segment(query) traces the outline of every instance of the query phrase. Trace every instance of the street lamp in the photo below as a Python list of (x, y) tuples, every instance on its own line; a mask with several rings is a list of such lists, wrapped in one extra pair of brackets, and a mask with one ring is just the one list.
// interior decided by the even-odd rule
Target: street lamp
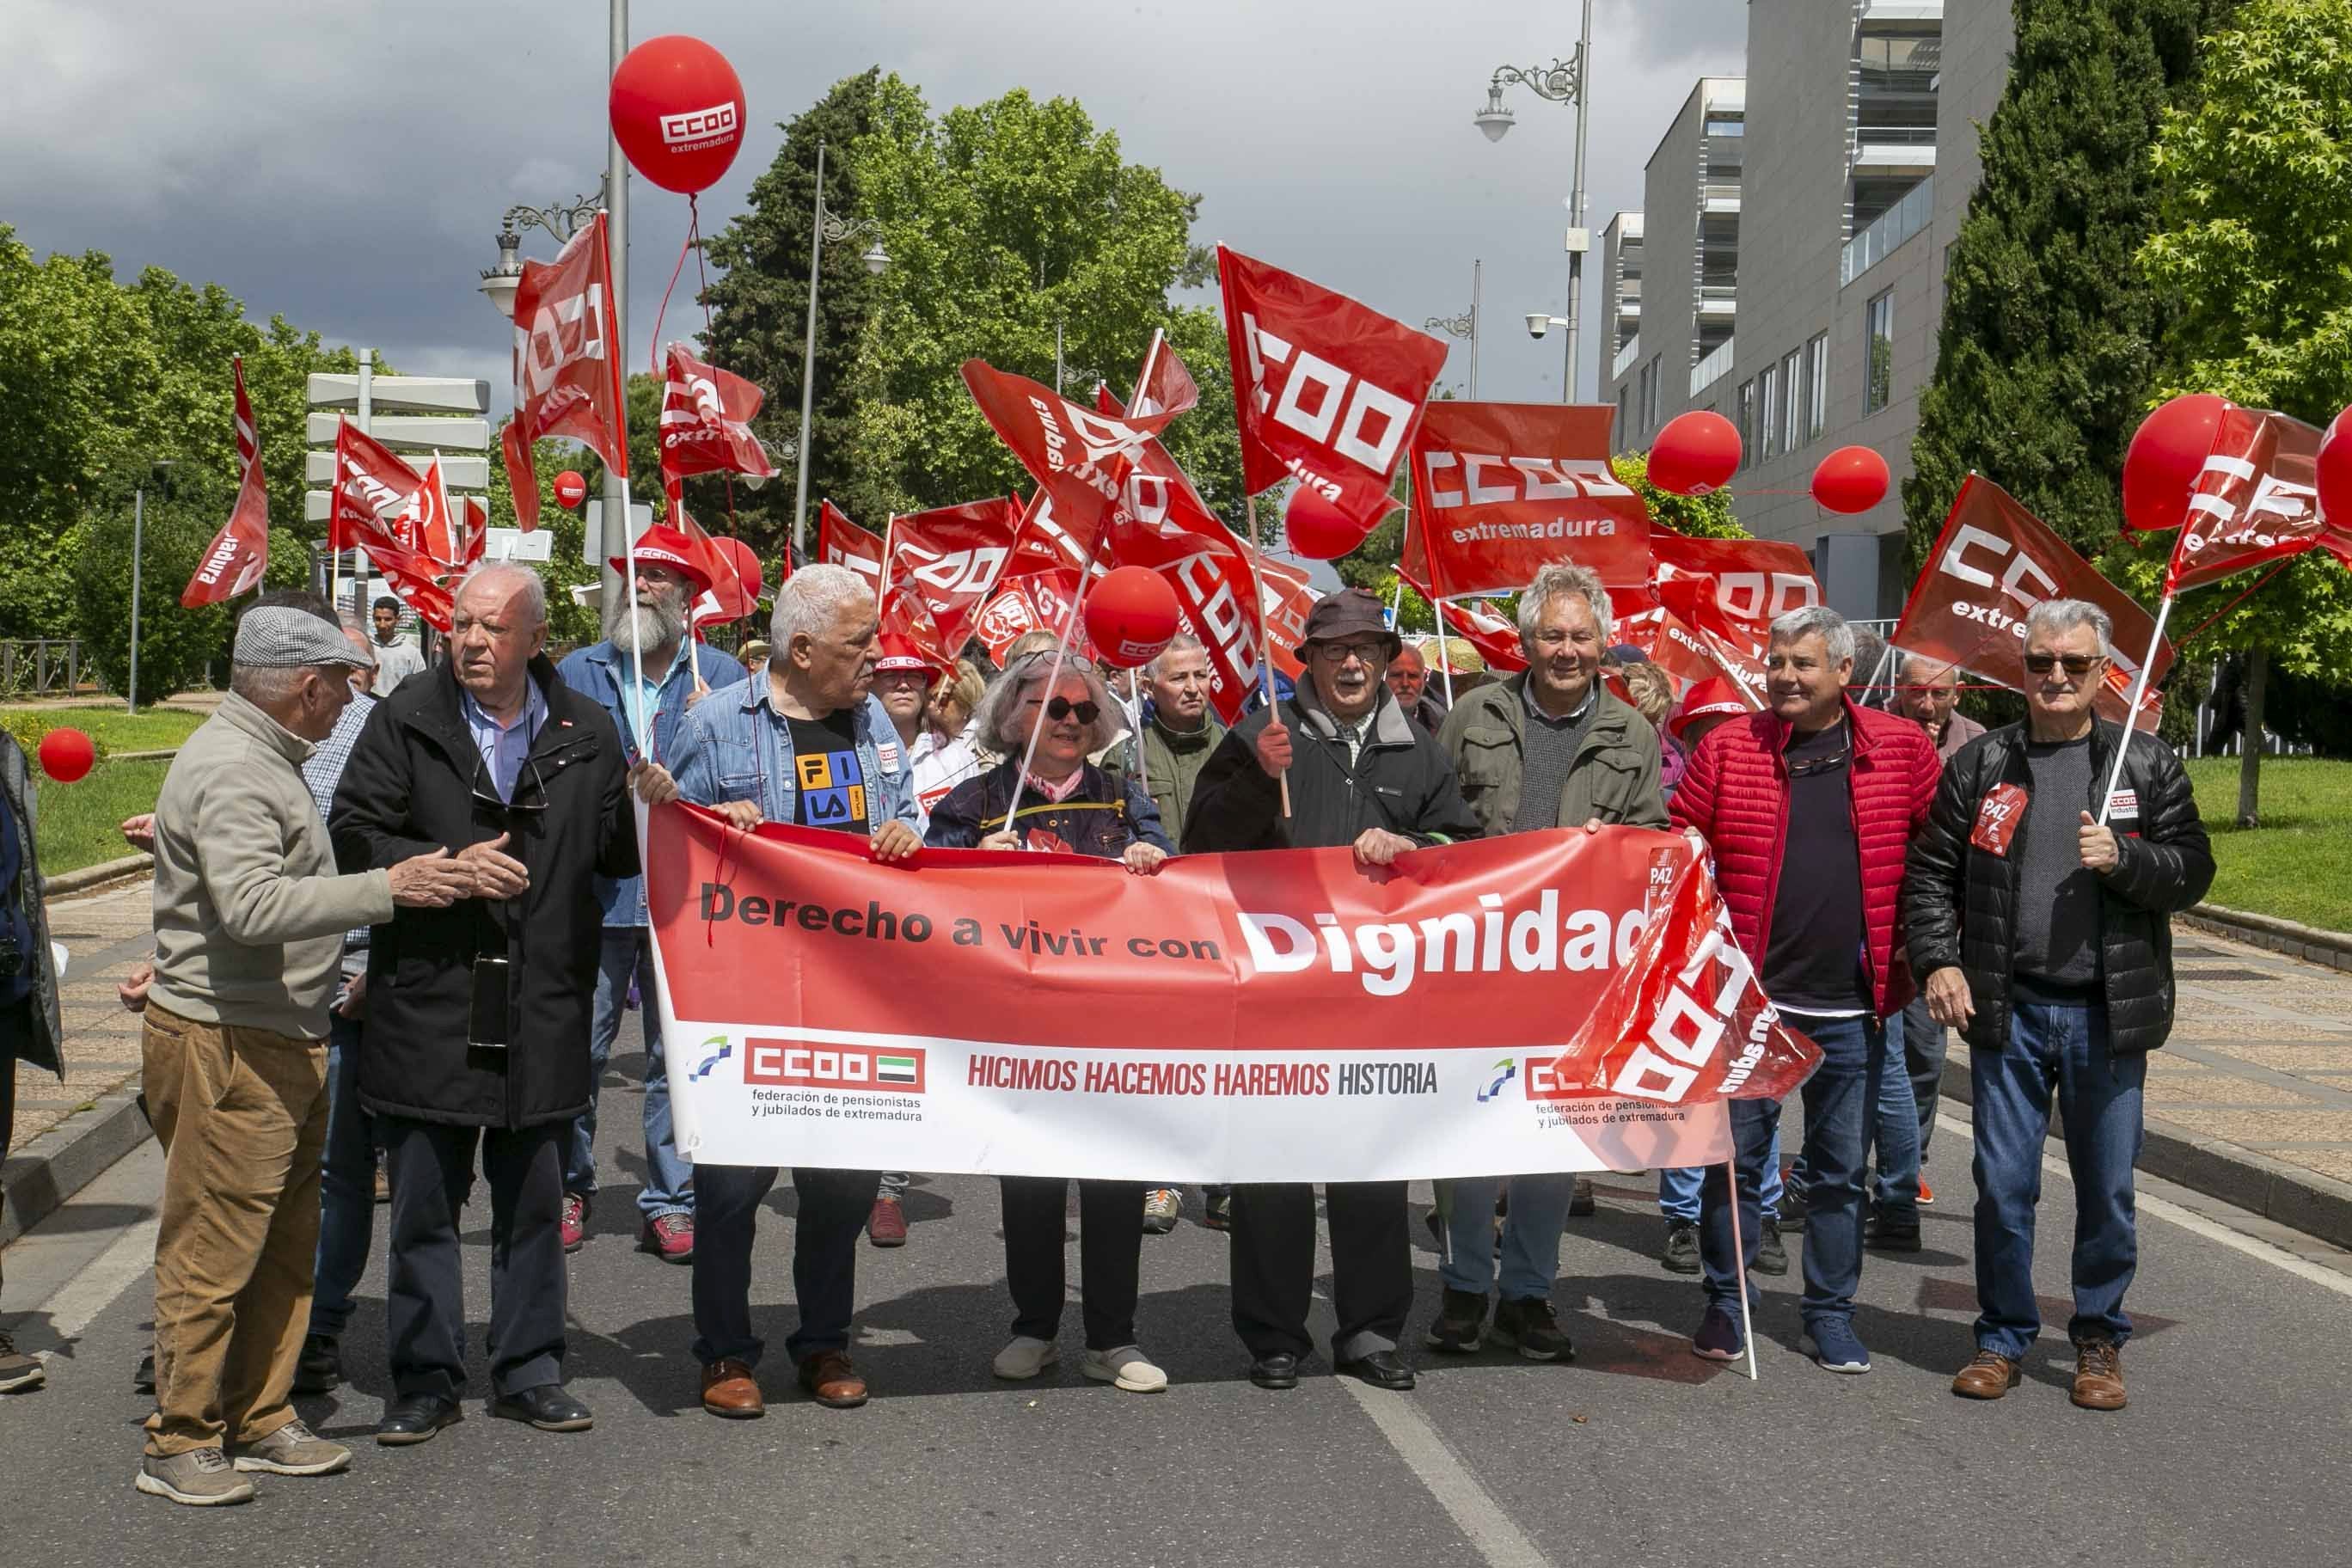
[(519, 204), (506, 211), (496, 241), (500, 254), (497, 266), (481, 273), (480, 291), (510, 321), (522, 270), (519, 254), (522, 228), (538, 226), (565, 244), (604, 207), (602, 190), (596, 199), (580, 195), (570, 205), (555, 205), (543, 209)]
[(1480, 315), (1480, 278), (1483, 261), (1474, 259), (1474, 278), (1471, 306), (1468, 313), (1451, 317), (1431, 317), (1423, 323), (1427, 331), (1441, 331), (1459, 338), (1466, 338), (1470, 344), (1470, 359), (1468, 394), (1472, 401), (1476, 400)]
[(817, 148), (814, 208), (812, 215), (812, 241), (800, 426), (795, 462), (796, 473), (793, 543), (795, 553), (805, 558), (805, 510), (813, 405), (814, 359), (819, 293), (819, 267), (824, 242), (844, 243), (860, 235), (872, 235), (872, 242), (860, 258), (868, 276), (881, 276), (890, 260), (879, 237), (879, 226), (871, 219), (841, 219), (828, 215), (824, 192), (825, 144), (821, 137)]
[[(1490, 142), (1499, 142), (1515, 122), (1510, 111), (1502, 105), (1506, 86), (1525, 86), (1548, 101), (1575, 104), (1576, 121), (1572, 187), (1568, 205), (1571, 219), (1565, 244), (1570, 258), (1570, 293), (1566, 328), (1563, 402), (1575, 402), (1583, 257), (1591, 243), (1585, 225), (1585, 177), (1590, 51), (1593, 0), (1583, 0), (1581, 32), (1573, 56), (1566, 62), (1556, 58), (1549, 68), (1498, 67), (1492, 75), (1486, 107), (1474, 115), (1473, 121)], [(1531, 335), (1542, 336), (1533, 316), (1528, 319)]]
[(175, 465), (175, 459), (163, 459), (151, 462), (149, 474), (140, 480), (134, 491), (134, 529), (128, 682), (126, 715), (135, 716), (137, 710), (139, 637), (143, 549), (143, 510), (144, 490), (151, 479), (160, 480), (167, 477), (167, 471)]

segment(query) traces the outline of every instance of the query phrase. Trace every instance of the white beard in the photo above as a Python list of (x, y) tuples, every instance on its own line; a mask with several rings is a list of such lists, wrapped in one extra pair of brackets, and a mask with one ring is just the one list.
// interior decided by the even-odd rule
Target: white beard
[(608, 635), (617, 652), (626, 655), (639, 655), (656, 652), (663, 647), (674, 645), (684, 633), (683, 617), (669, 614), (660, 605), (636, 605), (613, 617)]

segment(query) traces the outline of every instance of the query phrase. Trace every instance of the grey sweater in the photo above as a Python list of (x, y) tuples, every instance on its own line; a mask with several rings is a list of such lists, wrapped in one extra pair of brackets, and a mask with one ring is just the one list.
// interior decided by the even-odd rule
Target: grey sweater
[(168, 773), (156, 805), (153, 922), (157, 944), (152, 1001), (173, 1014), (197, 1022), (249, 1027), (310, 1040), (325, 1037), (345, 931), (390, 921), (394, 910), (387, 870), (336, 876), (331, 843), (299, 768), (314, 747), (233, 692), (181, 748)]

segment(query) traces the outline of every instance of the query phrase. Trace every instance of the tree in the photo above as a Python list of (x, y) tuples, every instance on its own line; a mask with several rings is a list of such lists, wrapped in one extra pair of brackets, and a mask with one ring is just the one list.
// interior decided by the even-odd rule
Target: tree
[[(2225, 28), (2204, 41), (2200, 96), (2166, 112), (2153, 163), (2163, 182), (2160, 226), (2137, 253), (2145, 275), (2177, 299), (2179, 313), (2167, 342), (2163, 397), (2186, 390), (2214, 392), (2323, 426), (2352, 400), (2352, 0), (2243, 0)], [(2294, 563), (2197, 639), (2198, 649), (2246, 651), (2248, 703), (2239, 820), (2249, 827), (2257, 822), (2261, 700), (2271, 662), (2292, 676), (2340, 681), (2352, 664), (2352, 583), (2341, 563), (2315, 552)], [(2193, 626), (2252, 584), (2235, 578), (2186, 596), (2174, 613)], [(2134, 563), (2142, 584), (2152, 586), (2168, 535)]]
[(2096, 559), (2117, 538), (2122, 456), (2157, 378), (2158, 340), (2171, 315), (2162, 293), (2132, 262), (2154, 227), (2158, 183), (2151, 150), (2167, 101), (2190, 80), (2199, 33), (2225, 0), (2015, 0), (2015, 43), (2005, 94), (1982, 135), (1982, 175), (1949, 254), (1935, 375), (1924, 393), (1904, 501), (1914, 565), (1924, 559), (1966, 474), (1974, 468), (1999, 483), (2087, 556)]

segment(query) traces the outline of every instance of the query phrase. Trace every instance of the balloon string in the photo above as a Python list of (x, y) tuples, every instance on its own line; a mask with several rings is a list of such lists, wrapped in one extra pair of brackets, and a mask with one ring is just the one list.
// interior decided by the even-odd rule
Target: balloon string
[[(696, 258), (699, 282), (698, 300), (702, 306), (705, 317), (704, 347), (706, 353), (712, 353), (713, 315), (709, 300), (710, 286), (698, 229), (698, 199), (697, 195), (689, 194), (689, 245)], [(728, 535), (732, 540), (738, 533), (731, 471), (722, 471), (728, 517)]]
[(2185, 636), (2177, 639), (2175, 647), (2185, 648), (2194, 642), (2197, 637), (2268, 583), (2289, 564), (2293, 557), (2280, 561), (2245, 590)]
[[(657, 380), (663, 378), (660, 346), (663, 320), (688, 251), (695, 248), (695, 231), (691, 221), (688, 235), (683, 245), (655, 319), (649, 353), (649, 363), (652, 373)], [(689, 196), (691, 213), (693, 199)]]

